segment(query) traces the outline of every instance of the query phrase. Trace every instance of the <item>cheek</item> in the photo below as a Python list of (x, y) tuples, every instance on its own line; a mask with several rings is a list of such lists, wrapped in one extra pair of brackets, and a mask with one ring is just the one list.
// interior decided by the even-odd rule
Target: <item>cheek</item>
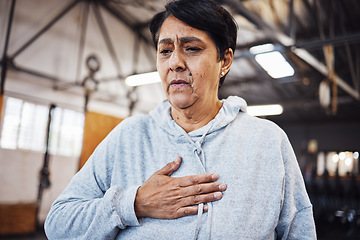
[(200, 59), (198, 59), (195, 61), (188, 62), (187, 66), (188, 65), (190, 69), (190, 72), (197, 78), (202, 78), (206, 77), (208, 71), (210, 66), (206, 60), (207, 59), (202, 58)]
[(203, 72), (198, 72), (194, 75), (196, 75), (196, 78), (194, 80), (194, 87), (196, 90), (197, 91), (210, 91), (217, 90), (220, 78), (218, 76), (217, 70), (216, 66), (212, 65), (207, 68), (204, 68)]
[(192, 70), (193, 70), (192, 74), (195, 76), (198, 81), (210, 81), (214, 78), (217, 78), (220, 67), (220, 65), (219, 63), (206, 60), (204, 61), (200, 61), (196, 64), (192, 65), (195, 66)]

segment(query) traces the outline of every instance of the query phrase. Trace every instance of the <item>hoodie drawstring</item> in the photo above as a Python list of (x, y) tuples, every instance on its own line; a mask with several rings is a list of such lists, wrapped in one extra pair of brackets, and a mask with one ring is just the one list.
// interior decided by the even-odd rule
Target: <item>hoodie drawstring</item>
[(198, 205), (198, 211), (197, 218), (197, 222), (194, 236), (194, 240), (196, 240), (198, 236), (201, 226), (202, 219), (203, 209), (204, 204), (202, 203)]
[[(211, 129), (213, 125), (212, 123), (209, 127), (201, 137), (200, 140), (195, 143), (192, 140), (188, 134), (185, 134), (189, 140), (195, 147), (193, 151), (198, 161), (202, 167), (203, 171), (203, 173), (206, 173), (206, 167), (205, 154), (203, 150), (202, 149), (202, 145), (206, 136)], [(198, 207), (197, 222), (194, 236), (194, 240), (196, 240), (198, 237), (200, 231), (204, 206), (204, 204), (202, 203), (198, 205)], [(211, 235), (212, 215), (213, 210), (212, 205), (213, 204), (209, 202), (208, 204), (207, 202), (208, 208), (207, 228), (206, 231), (207, 239), (210, 239)], [(200, 160), (199, 154), (201, 155), (201, 159)]]

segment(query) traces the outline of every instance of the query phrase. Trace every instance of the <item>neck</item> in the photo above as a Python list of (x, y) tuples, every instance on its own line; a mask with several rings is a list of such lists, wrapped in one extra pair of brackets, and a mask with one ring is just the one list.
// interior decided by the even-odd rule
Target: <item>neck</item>
[(200, 108), (196, 108), (192, 106), (185, 109), (180, 109), (174, 108), (172, 105), (171, 109), (171, 113), (172, 117), (179, 126), (180, 126), (188, 133), (204, 126), (210, 122), (211, 120), (215, 118), (222, 106), (222, 103), (218, 100), (213, 104), (209, 104)]

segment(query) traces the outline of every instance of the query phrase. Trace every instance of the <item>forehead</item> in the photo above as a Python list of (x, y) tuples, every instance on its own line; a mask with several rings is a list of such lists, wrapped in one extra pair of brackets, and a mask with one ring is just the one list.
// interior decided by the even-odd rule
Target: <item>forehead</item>
[(178, 19), (173, 16), (168, 16), (164, 21), (160, 29), (158, 43), (169, 42), (173, 42), (182, 40), (191, 41), (192, 38), (195, 42), (197, 39), (205, 43), (210, 43), (214, 45), (213, 41), (212, 40), (208, 34), (204, 31), (194, 28)]

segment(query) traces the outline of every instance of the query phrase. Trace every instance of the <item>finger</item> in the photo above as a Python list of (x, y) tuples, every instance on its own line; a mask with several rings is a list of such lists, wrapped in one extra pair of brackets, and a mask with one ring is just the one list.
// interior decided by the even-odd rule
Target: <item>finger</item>
[(189, 206), (185, 207), (178, 209), (177, 213), (176, 211), (176, 216), (175, 216), (176, 218), (192, 215), (196, 215), (198, 212), (198, 206)]
[[(177, 218), (191, 215), (195, 215), (198, 214), (198, 205), (196, 206), (189, 206), (178, 209), (178, 210), (175, 217)], [(205, 203), (203, 207), (203, 212), (208, 212), (208, 207)]]
[(179, 178), (179, 186), (182, 187), (192, 186), (198, 184), (203, 183), (207, 183), (216, 181), (219, 177), (218, 174), (212, 173), (214, 174), (207, 174), (193, 175)]
[(154, 173), (160, 175), (165, 175), (169, 176), (175, 171), (179, 168), (182, 160), (180, 156), (178, 156), (175, 161), (171, 162), (167, 164), (161, 169)]
[(187, 187), (185, 187), (181, 189), (179, 194), (184, 197), (197, 195), (202, 194), (212, 193), (214, 192), (225, 191), (227, 187), (225, 184), (215, 182), (217, 183), (207, 183), (199, 184)]
[(183, 206), (189, 206), (196, 205), (202, 203), (206, 203), (215, 201), (221, 199), (223, 195), (222, 194), (221, 192), (215, 192), (213, 193), (205, 194), (195, 195), (184, 198), (183, 199)]

